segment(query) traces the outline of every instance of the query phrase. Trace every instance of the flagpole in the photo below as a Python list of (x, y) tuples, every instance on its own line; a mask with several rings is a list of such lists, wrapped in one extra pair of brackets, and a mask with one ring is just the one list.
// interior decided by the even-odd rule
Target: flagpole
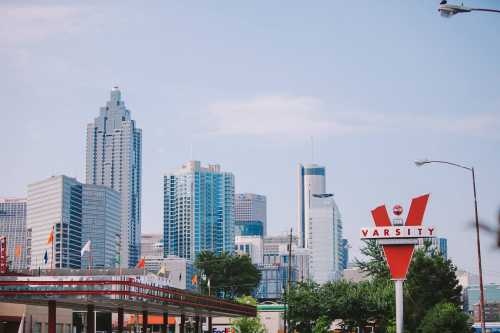
[(53, 224), (52, 229), (52, 233), (51, 250), (51, 270), (53, 270), (54, 253), (54, 237), (55, 229)]

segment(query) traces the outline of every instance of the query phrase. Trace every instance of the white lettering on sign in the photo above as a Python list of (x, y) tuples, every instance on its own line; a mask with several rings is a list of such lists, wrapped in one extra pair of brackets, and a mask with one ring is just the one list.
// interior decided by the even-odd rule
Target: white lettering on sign
[(384, 227), (362, 228), (360, 232), (360, 239), (373, 239), (408, 238), (428, 238), (435, 237), (435, 228), (427, 226), (392, 226), (388, 227)]

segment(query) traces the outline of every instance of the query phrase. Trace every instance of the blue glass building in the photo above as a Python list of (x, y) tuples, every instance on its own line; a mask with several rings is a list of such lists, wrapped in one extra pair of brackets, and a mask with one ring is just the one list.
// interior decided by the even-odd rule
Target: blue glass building
[(218, 253), (234, 251), (234, 175), (229, 172), (220, 172), (220, 165), (211, 165), (202, 168), (200, 161), (190, 161), (184, 165), (177, 171), (164, 176), (164, 255), (174, 255), (191, 260), (195, 259), (196, 255), (203, 250), (211, 251)]
[(260, 221), (240, 221), (236, 220), (235, 223), (235, 236), (259, 236), (263, 237), (264, 233), (264, 224)]

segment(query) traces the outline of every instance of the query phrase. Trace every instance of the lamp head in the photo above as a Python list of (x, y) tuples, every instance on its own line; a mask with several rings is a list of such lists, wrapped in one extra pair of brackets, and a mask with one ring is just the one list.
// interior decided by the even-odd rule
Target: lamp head
[(471, 8), (465, 7), (462, 5), (457, 5), (449, 4), (445, 1), (442, 1), (439, 6), (438, 11), (439, 11), (441, 16), (448, 18), (457, 14), (462, 13), (466, 13), (471, 11)]
[(427, 159), (419, 159), (421, 160), (417, 160), (414, 162), (417, 167), (423, 166), (424, 165), (429, 163), (431, 162)]

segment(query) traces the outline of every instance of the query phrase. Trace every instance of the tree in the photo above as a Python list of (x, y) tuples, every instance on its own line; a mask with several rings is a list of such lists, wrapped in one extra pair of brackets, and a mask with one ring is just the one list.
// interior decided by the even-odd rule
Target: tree
[(360, 268), (361, 271), (367, 273), (371, 277), (377, 279), (386, 280), (390, 280), (390, 274), (385, 258), (382, 247), (374, 240), (364, 240), (364, 245), (361, 249), (361, 254), (367, 258), (364, 262), (358, 259), (355, 260), (356, 266)]
[(355, 329), (358, 327), (375, 326), (377, 331), (384, 332), (393, 311), (394, 295), (392, 284), (387, 281), (377, 280), (355, 283), (341, 280), (325, 284), (321, 289), (321, 303), (324, 308), (324, 312), (332, 321), (340, 318), (345, 329)]
[[(238, 319), (237, 319), (232, 322), (232, 326), (236, 331), (238, 333), (267, 333), (259, 318), (243, 317)], [(237, 303), (252, 305), (256, 306), (257, 302), (253, 297), (249, 296), (243, 296), (236, 299)]]
[(439, 303), (429, 310), (423, 319), (419, 327), (419, 332), (424, 333), (433, 333), (437, 332), (442, 333), (465, 333), (470, 332), (470, 327), (468, 323), (468, 316), (459, 309), (455, 304), (449, 303)]
[[(427, 312), (437, 304), (443, 302), (451, 303), (457, 306), (461, 305), (461, 288), (456, 277), (456, 268), (450, 260), (446, 260), (430, 247), (430, 243), (425, 241), (423, 250), (417, 250), (412, 259), (406, 281), (404, 285), (405, 295), (404, 301), (405, 321), (405, 329), (412, 333), (415, 333)], [(366, 241), (364, 247), (360, 250), (366, 257), (365, 261), (356, 260), (361, 270), (367, 273), (373, 278), (373, 282), (391, 284), (389, 271), (387, 267), (382, 248), (374, 241)], [(388, 325), (394, 318), (394, 308), (389, 312), (381, 311), (382, 315), (378, 320), (383, 327), (384, 322)], [(386, 288), (386, 291), (390, 290), (393, 294), (393, 289)]]
[(461, 288), (456, 277), (456, 267), (452, 264), (451, 260), (446, 260), (441, 256), (434, 253), (428, 254), (419, 249), (414, 255), (405, 284), (405, 326), (411, 332), (417, 332), (418, 327), (428, 311), (436, 305), (440, 303), (445, 302), (458, 306), (462, 305), (461, 296), (462, 286)]
[(332, 321), (331, 320), (331, 319), (324, 315), (320, 317), (316, 321), (313, 328), (312, 333), (328, 333)]
[(205, 294), (209, 294), (209, 283), (211, 295), (220, 295), (226, 298), (233, 298), (245, 295), (250, 295), (260, 282), (261, 277), (261, 273), (252, 263), (250, 258), (246, 255), (241, 256), (224, 253), (217, 255), (209, 251), (203, 251), (196, 257), (195, 266), (206, 279), (198, 279), (201, 288), (201, 292)]
[(323, 314), (324, 310), (322, 306), (322, 300), (320, 296), (320, 290), (319, 285), (310, 281), (305, 282), (299, 282), (291, 288), (285, 296), (286, 303), (288, 304), (288, 310), (287, 314), (291, 328), (304, 333), (311, 333), (315, 321)]

